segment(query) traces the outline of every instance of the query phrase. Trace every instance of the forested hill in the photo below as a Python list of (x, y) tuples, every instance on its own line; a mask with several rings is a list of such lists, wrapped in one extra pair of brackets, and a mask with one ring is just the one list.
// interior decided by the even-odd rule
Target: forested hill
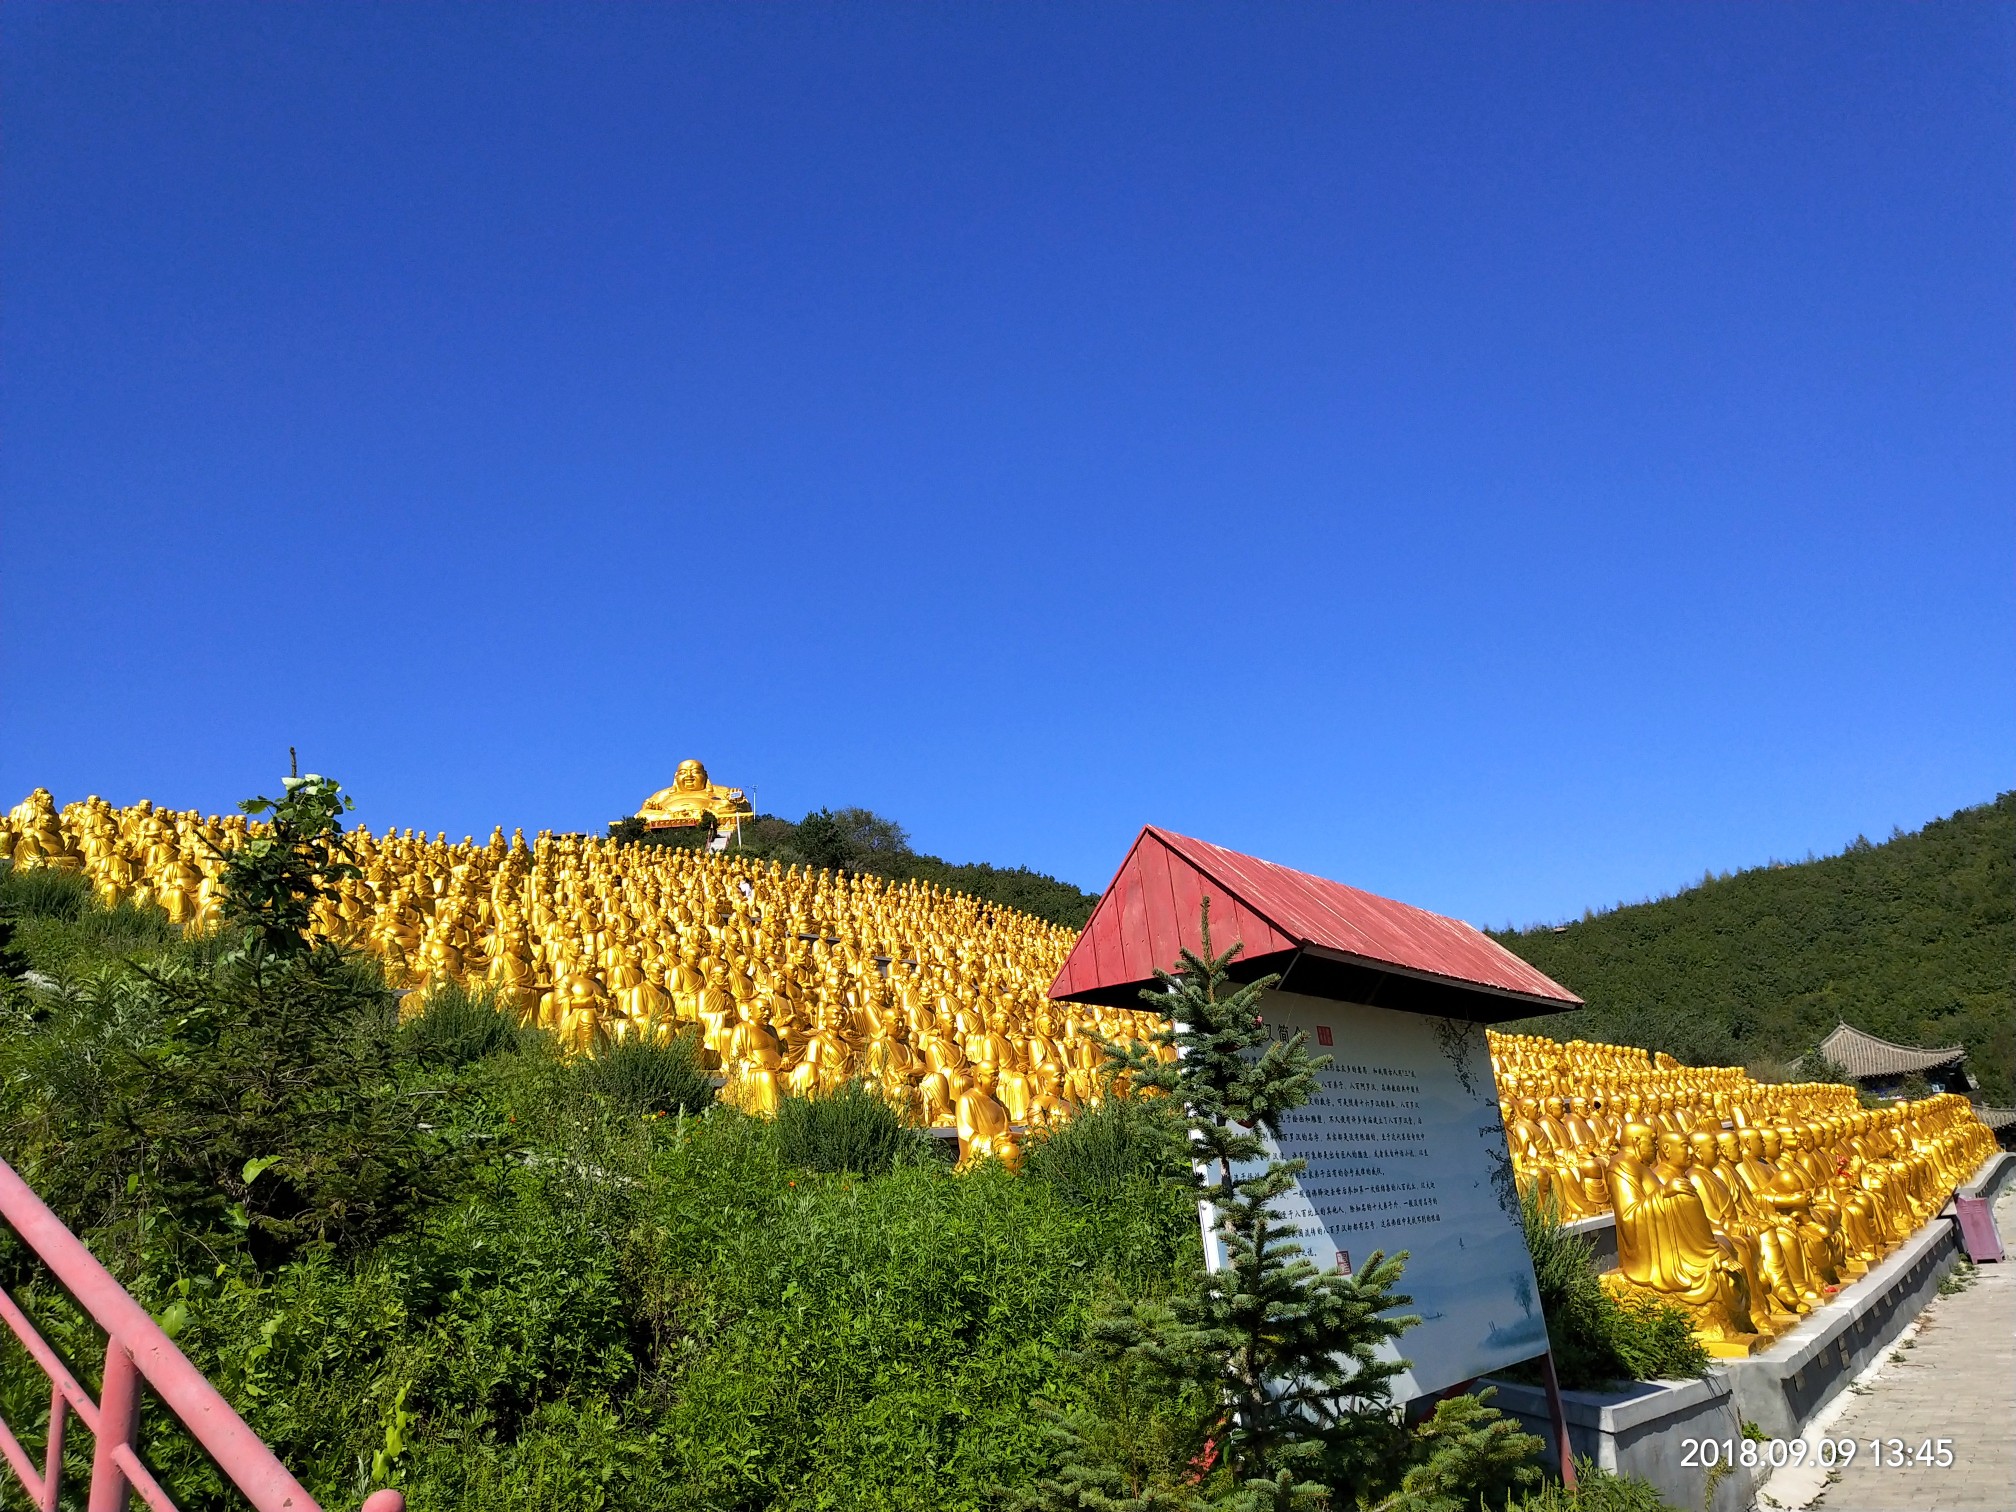
[(1986, 1101), (2009, 1105), (2016, 1034), (2016, 791), (1878, 844), (1859, 839), (1842, 854), (1802, 863), (1768, 866), (1713, 879), (1670, 898), (1602, 913), (1571, 924), (1494, 934), (1503, 944), (1584, 998), (1588, 1008), (1515, 1026), (1525, 1031), (1662, 1048), (1688, 1062), (1762, 1066), (1804, 1055), (1839, 1021), (1907, 1045), (1965, 1044)]

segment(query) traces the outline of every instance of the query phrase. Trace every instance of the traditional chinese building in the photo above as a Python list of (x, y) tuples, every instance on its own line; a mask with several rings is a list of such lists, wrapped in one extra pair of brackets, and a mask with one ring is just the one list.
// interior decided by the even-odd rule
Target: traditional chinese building
[(1965, 1065), (1966, 1051), (1962, 1045), (1928, 1048), (1899, 1045), (1841, 1022), (1818, 1046), (1818, 1055), (1863, 1090), (1875, 1096), (1897, 1096), (1907, 1078), (1918, 1075), (1934, 1092), (1952, 1092), (1966, 1095), (1979, 1086)]

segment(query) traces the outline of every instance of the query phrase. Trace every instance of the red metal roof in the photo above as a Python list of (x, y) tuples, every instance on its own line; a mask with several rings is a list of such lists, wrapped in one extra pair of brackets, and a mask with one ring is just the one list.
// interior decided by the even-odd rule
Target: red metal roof
[(1136, 1005), (1135, 993), (1177, 960), (1180, 948), (1199, 949), (1199, 905), (1210, 898), (1214, 946), (1242, 943), (1241, 962), (1290, 970), (1283, 989), (1368, 1001), (1366, 994), (1380, 993), (1383, 1005), (1490, 1020), (1577, 1007), (1580, 999), (1467, 923), (1149, 825), (1140, 833), (1049, 991), (1052, 998)]

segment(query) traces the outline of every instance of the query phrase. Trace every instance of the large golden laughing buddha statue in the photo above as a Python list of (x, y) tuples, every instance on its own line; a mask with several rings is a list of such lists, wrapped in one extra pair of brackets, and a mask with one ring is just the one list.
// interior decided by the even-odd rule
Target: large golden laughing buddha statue
[(711, 784), (703, 764), (694, 758), (680, 762), (672, 785), (649, 796), (636, 815), (651, 828), (687, 827), (731, 824), (754, 813), (742, 789)]

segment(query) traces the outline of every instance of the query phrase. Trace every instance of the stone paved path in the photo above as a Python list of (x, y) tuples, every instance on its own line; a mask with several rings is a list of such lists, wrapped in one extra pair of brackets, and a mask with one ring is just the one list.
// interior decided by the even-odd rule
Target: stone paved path
[[(1823, 1428), (1827, 1437), (1857, 1439), (1860, 1451), (1848, 1469), (1804, 1504), (1825, 1512), (2016, 1512), (2016, 1187), (1998, 1200), (1994, 1213), (2008, 1260), (1975, 1269), (1975, 1282), (1963, 1292), (1935, 1299), (1925, 1310), (1908, 1347), (1893, 1347), (1878, 1370), (1862, 1382), (1865, 1391), (1839, 1399), (1847, 1405)], [(1915, 1449), (1925, 1439), (1951, 1438), (1955, 1463), (1949, 1468), (1879, 1467), (1870, 1462), (1869, 1439), (1896, 1437)], [(1802, 1505), (1790, 1476), (1780, 1473), (1762, 1487), (1767, 1507), (1776, 1493), (1792, 1506)]]

